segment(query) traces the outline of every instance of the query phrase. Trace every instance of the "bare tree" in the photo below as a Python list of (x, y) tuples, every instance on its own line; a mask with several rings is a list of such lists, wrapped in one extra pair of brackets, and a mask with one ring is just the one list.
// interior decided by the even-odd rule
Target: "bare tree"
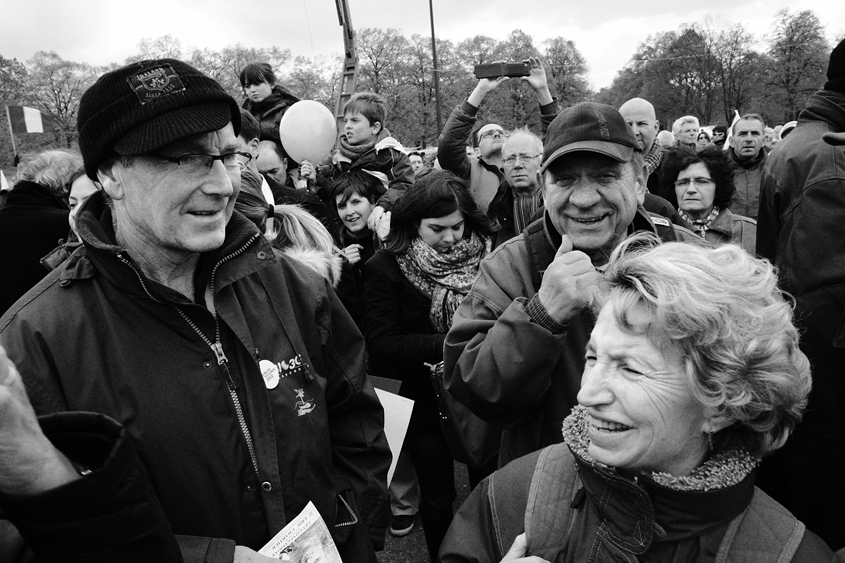
[(567, 40), (562, 37), (556, 37), (543, 42), (544, 47), (543, 60), (551, 92), (556, 95), (561, 106), (566, 107), (585, 100), (589, 92), (589, 88), (587, 80), (587, 65), (583, 56), (571, 40)]
[(771, 58), (771, 65), (768, 70), (768, 82), (783, 109), (783, 119), (788, 120), (795, 119), (807, 97), (823, 86), (830, 48), (824, 34), (823, 26), (816, 15), (810, 9), (793, 14), (787, 9), (778, 12), (770, 42), (768, 53)]
[(364, 28), (358, 32), (358, 47), (360, 64), (358, 89), (388, 95), (401, 81), (400, 70), (402, 66), (402, 58), (408, 47), (408, 40), (395, 29), (382, 30), (371, 28)]
[(342, 61), (338, 56), (330, 58), (323, 56), (312, 59), (298, 55), (294, 59), (292, 67), (283, 81), (284, 86), (301, 99), (305, 99), (318, 101), (331, 108), (334, 106), (339, 84)]
[(485, 64), (490, 63), (497, 59), (501, 54), (498, 43), (495, 39), (482, 35), (477, 35), (473, 37), (464, 40), (457, 44), (456, 50), (464, 70), (468, 73), (472, 73), (475, 65)]
[(138, 53), (127, 58), (124, 64), (128, 64), (144, 60), (165, 58), (182, 59), (182, 53), (181, 40), (168, 34), (157, 38), (142, 38), (137, 45)]
[(760, 74), (759, 55), (752, 50), (753, 37), (742, 24), (720, 26), (711, 20), (706, 22), (704, 30), (712, 53), (718, 63), (718, 83), (721, 87), (721, 93), (724, 118), (729, 124), (735, 111), (747, 113), (755, 90), (754, 85), (759, 82)]
[(57, 140), (70, 147), (77, 137), (76, 118), (82, 93), (97, 79), (98, 69), (88, 64), (63, 60), (57, 53), (40, 51), (35, 54), (31, 60), (27, 61), (29, 76), (27, 87), (29, 96), (37, 107), (52, 117), (57, 128)]

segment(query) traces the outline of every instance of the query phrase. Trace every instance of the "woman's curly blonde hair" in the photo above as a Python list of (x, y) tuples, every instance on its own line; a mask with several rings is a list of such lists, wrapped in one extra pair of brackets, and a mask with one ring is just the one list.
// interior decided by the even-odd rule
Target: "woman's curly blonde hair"
[(810, 363), (799, 347), (799, 334), (792, 322), (793, 309), (777, 286), (777, 276), (771, 263), (752, 256), (736, 245), (728, 244), (715, 249), (686, 243), (660, 243), (652, 235), (637, 234), (624, 241), (612, 254), (605, 276), (606, 291), (602, 302), (613, 301), (619, 326), (625, 330), (640, 332), (627, 320), (633, 310), (645, 310), (651, 315), (646, 337), (663, 351), (680, 355), (696, 398), (732, 423), (712, 437), (716, 449), (742, 447), (758, 458), (782, 446), (802, 416), (811, 386)]

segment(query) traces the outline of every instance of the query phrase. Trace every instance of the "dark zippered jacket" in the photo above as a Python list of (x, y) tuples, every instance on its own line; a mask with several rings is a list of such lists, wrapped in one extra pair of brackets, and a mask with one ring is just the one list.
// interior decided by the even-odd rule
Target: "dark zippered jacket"
[[(386, 472), (391, 458), (383, 431), (383, 410), (366, 376), (364, 339), (325, 280), (307, 268), (275, 252), (247, 219), (235, 211), (221, 248), (201, 256), (195, 279), (200, 297), (209, 285), (219, 319), (220, 340), (229, 371), (222, 369), (209, 343), (216, 340), (215, 317), (207, 308), (144, 276), (129, 254), (114, 243), (111, 213), (98, 193), (85, 202), (77, 220), (84, 246), (16, 303), (0, 320), (0, 342), (18, 367), (38, 415), (64, 411), (89, 411), (107, 414), (127, 428), (187, 561), (231, 561), (235, 543), (258, 550), (312, 500), (335, 537), (344, 561), (374, 561), (373, 544), (380, 549), (387, 518)], [(249, 448), (241, 422), (245, 424), (255, 447)]]

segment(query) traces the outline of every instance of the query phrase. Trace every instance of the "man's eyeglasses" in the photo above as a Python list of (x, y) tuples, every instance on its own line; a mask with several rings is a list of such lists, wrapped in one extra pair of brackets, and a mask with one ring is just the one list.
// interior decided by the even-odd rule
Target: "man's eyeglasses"
[(686, 187), (691, 184), (704, 186), (715, 183), (711, 178), (699, 177), (695, 177), (693, 178), (686, 178), (677, 180), (674, 184), (677, 187)]
[(204, 174), (210, 171), (213, 165), (214, 161), (220, 160), (226, 168), (231, 169), (237, 168), (242, 169), (252, 160), (252, 154), (237, 151), (220, 155), (194, 154), (188, 154), (177, 157), (170, 157), (156, 154), (151, 156), (170, 162), (176, 163), (180, 171), (189, 175), (199, 175)]
[(541, 155), (542, 154), (536, 154), (532, 155), (526, 154), (520, 154), (516, 155), (513, 155), (503, 158), (503, 163), (509, 165), (514, 165), (517, 161), (527, 163)]
[(488, 138), (496, 136), (506, 138), (509, 136), (509, 132), (501, 129), (493, 129), (484, 132), (479, 135), (479, 141)]

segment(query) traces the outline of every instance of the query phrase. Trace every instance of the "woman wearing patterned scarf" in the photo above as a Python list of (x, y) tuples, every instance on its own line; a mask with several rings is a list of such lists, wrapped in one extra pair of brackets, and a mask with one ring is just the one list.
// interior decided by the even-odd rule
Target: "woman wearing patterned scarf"
[(697, 153), (681, 148), (670, 149), (664, 156), (660, 176), (661, 192), (678, 210), (687, 227), (716, 246), (730, 242), (738, 244), (752, 254), (756, 248), (756, 220), (732, 213), (728, 208), (735, 190), (732, 165), (726, 153), (710, 145)]
[(370, 358), (370, 373), (402, 380), (401, 394), (415, 401), (414, 407), (405, 443), (416, 471), (420, 488), (420, 514), (431, 561), (436, 561), (439, 546), (452, 519), (452, 504), (455, 498), (453, 459), (440, 428), (439, 416), (429, 366), (442, 361), (444, 340), (456, 308), (473, 283), (481, 261), (491, 249), (490, 238), (495, 229), (470, 196), (465, 183), (449, 172), (434, 171), (419, 180), (398, 199), (392, 212), (390, 232), (382, 248), (366, 264), (365, 295), (365, 332)]
[(800, 348), (792, 308), (779, 290), (773, 266), (733, 245), (712, 248), (684, 243), (660, 243), (651, 235), (639, 234), (622, 243), (611, 256), (596, 303), (597, 319), (586, 348), (586, 360), (576, 407), (562, 425), (563, 442), (513, 461), (477, 486), (457, 514), (440, 551), (442, 563), (525, 561), (565, 563), (692, 562), (737, 561), (806, 563), (833, 560), (826, 544), (779, 504), (754, 486), (756, 466), (763, 456), (781, 447), (801, 418), (811, 386), (810, 363)]

